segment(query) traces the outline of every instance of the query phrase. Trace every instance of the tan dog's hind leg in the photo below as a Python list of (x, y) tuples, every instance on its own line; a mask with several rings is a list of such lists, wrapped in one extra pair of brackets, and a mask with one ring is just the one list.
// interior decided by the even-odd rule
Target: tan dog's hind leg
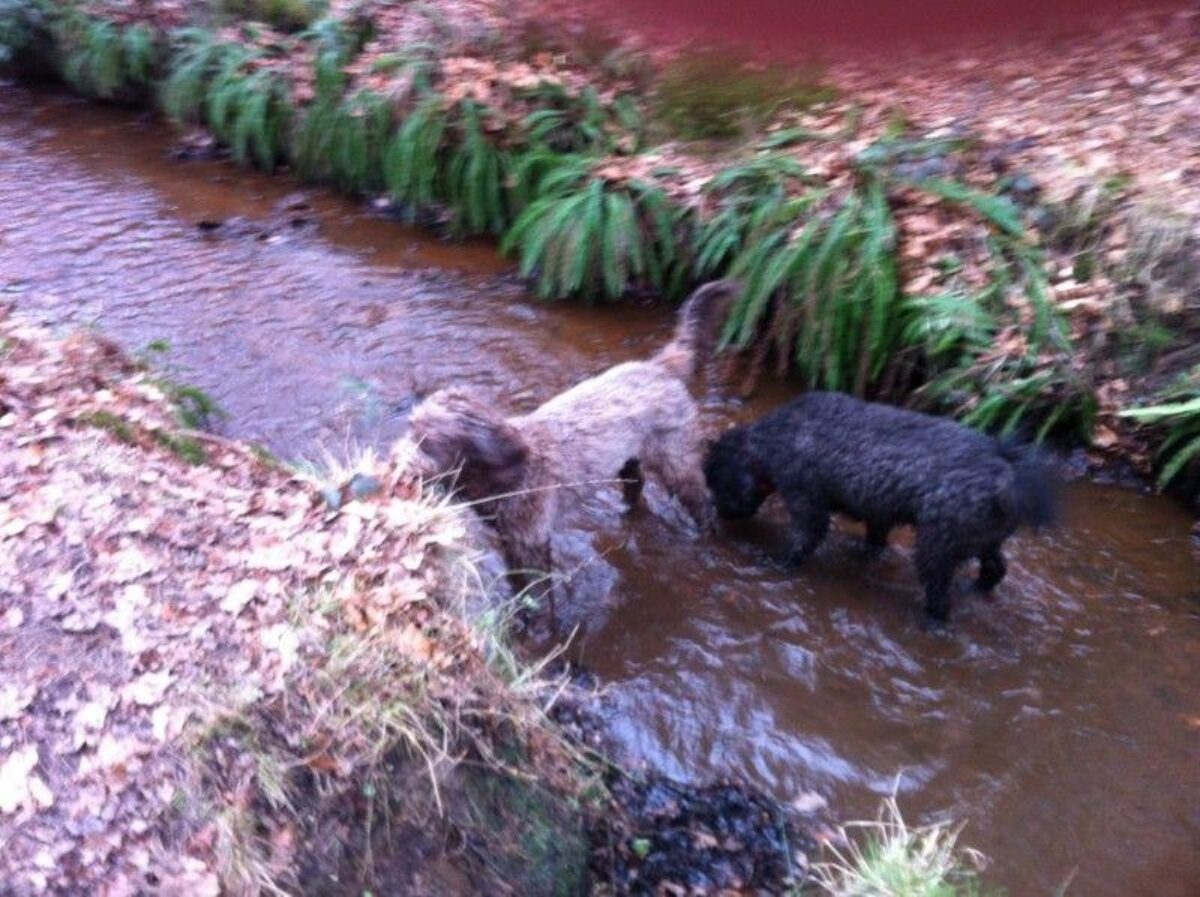
[(713, 526), (714, 514), (707, 487), (702, 474), (702, 453), (696, 430), (692, 427), (683, 427), (655, 440), (653, 444), (646, 446), (646, 452), (643, 458), (643, 466), (658, 478), (668, 493), (677, 498), (700, 529), (707, 530)]

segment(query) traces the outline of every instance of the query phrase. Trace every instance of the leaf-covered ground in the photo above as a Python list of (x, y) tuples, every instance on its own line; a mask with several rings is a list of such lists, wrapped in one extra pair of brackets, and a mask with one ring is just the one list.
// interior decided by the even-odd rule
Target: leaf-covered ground
[[(335, 497), (261, 458), (247, 447), (179, 429), (163, 391), (108, 343), (88, 335), (59, 339), (0, 318), (0, 559), (6, 574), (0, 590), (0, 830), (6, 893), (207, 894), (277, 884), (347, 872), (373, 880), (361, 863), (372, 844), (354, 826), (407, 767), (405, 802), (431, 839), (438, 830), (437, 794), (463, 759), (500, 774), (515, 761), (547, 791), (575, 787), (568, 757), (541, 718), (540, 680), (515, 685), (497, 673), (492, 643), (469, 620), (463, 601), (480, 613), (484, 585), (465, 533), (470, 517), (426, 496), (404, 459), (381, 460)], [(416, 861), (407, 875), (430, 874)]]

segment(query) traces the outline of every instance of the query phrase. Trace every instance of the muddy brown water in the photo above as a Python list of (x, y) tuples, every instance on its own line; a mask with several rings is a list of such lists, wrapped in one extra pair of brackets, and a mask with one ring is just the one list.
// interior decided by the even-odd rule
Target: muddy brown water
[[(963, 594), (950, 635), (935, 638), (918, 628), (919, 594), (903, 535), (878, 561), (864, 562), (850, 527), (842, 527), (802, 573), (779, 571), (766, 559), (780, 539), (779, 512), (720, 536), (696, 538), (670, 516), (642, 511), (623, 521), (614, 499), (584, 502), (564, 540), (578, 571), (579, 595), (564, 614), (584, 632), (574, 651), (606, 684), (605, 714), (627, 758), (685, 780), (741, 778), (787, 802), (815, 790), (843, 817), (866, 816), (895, 783), (911, 819), (966, 818), (965, 841), (992, 857), (989, 879), (1013, 895), (1200, 895), (1200, 557), (1188, 538), (1188, 513), (1162, 499), (1082, 482), (1069, 487), (1062, 526), (1011, 542), (1009, 576), (992, 602)], [(522, 409), (617, 361), (647, 353), (670, 332), (671, 317), (662, 311), (538, 304), (527, 296), (489, 246), (443, 244), (322, 191), (308, 191), (309, 210), (287, 209), (296, 184), (238, 171), (225, 163), (169, 161), (170, 131), (143, 116), (0, 87), (0, 296), (31, 317), (57, 326), (94, 326), (134, 349), (165, 339), (180, 376), (209, 390), (230, 413), (225, 432), (263, 442), (282, 455), (316, 457), (322, 445), (338, 452), (351, 442), (384, 444), (398, 426), (388, 404), (449, 382), (467, 381)], [(713, 386), (705, 403), (710, 425), (782, 400), (780, 391), (737, 409)], [(205, 234), (199, 220), (239, 220)]]

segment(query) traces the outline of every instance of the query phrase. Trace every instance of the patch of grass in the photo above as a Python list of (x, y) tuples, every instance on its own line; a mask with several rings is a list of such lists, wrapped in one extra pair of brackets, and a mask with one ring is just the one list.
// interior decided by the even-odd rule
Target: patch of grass
[(593, 169), (594, 162), (584, 157), (567, 157), (540, 179), (533, 199), (504, 238), (502, 252), (519, 252), (522, 276), (535, 277), (539, 295), (550, 298), (578, 295), (590, 300), (602, 296), (615, 300), (632, 287), (644, 286), (658, 291), (675, 292), (679, 287), (683, 272), (676, 244), (676, 229), (683, 215), (656, 185), (637, 179), (611, 181)]
[(297, 474), (312, 483), (331, 508), (338, 509), (348, 500), (363, 498), (380, 485), (374, 476), (380, 460), (372, 447), (347, 446), (344, 455), (338, 455), (325, 448), (318, 459), (300, 458), (290, 465)]
[(762, 124), (774, 113), (785, 110), (802, 110), (834, 97), (833, 88), (821, 83), (818, 73), (801, 67), (773, 64), (754, 66), (723, 52), (707, 51), (680, 57), (667, 66), (659, 79), (655, 108), (655, 118), (671, 135), (686, 139), (720, 139), (737, 137)]
[(975, 851), (957, 846), (963, 826), (943, 823), (917, 827), (910, 826), (903, 818), (893, 795), (883, 803), (876, 820), (849, 823), (841, 830), (847, 846), (827, 848), (832, 858), (813, 866), (815, 883), (822, 893), (835, 897), (964, 897), (983, 893), (976, 874), (983, 857)]
[[(198, 799), (189, 812), (216, 824), (218, 853), (225, 858), (222, 883), (258, 893), (296, 892), (296, 864), (277, 854), (275, 833), (294, 832), (296, 843), (321, 845), (305, 865), (370, 890), (383, 884), (395, 856), (408, 856), (403, 839), (419, 838), (435, 854), (450, 840), (457, 844), (455, 865), (480, 883), (529, 882), (536, 893), (574, 893), (587, 859), (571, 765), (579, 761), (546, 720), (530, 683), (528, 694), (502, 683), (480, 659), (479, 646), (455, 610), (439, 611), (441, 596), (429, 595), (422, 601), (401, 600), (395, 617), (366, 627), (350, 625), (345, 609), (372, 588), (350, 580), (295, 598), (286, 619), (300, 658), (289, 675), (286, 698), (255, 695), (215, 703), (190, 752), (190, 784)], [(413, 516), (413, 533), (444, 532), (458, 512), (442, 499), (420, 499), (426, 513)], [(436, 579), (448, 588), (454, 577)]]

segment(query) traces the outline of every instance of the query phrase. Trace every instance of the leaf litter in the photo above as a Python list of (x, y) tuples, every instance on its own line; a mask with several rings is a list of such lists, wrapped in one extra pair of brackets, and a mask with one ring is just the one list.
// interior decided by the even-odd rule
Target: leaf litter
[[(15, 893), (214, 893), (230, 880), (216, 820), (225, 807), (258, 807), (265, 777), (234, 774), (245, 758), (204, 735), (224, 719), (274, 719), (277, 727), (292, 724), (299, 758), (320, 742), (328, 746), (311, 760), (332, 790), (350, 788), (372, 746), (355, 736), (355, 718), (322, 719), (332, 710), (326, 665), (341, 663), (344, 689), (373, 674), (376, 648), (389, 659), (381, 670), (403, 684), (419, 681), (432, 706), (484, 746), (490, 729), (527, 712), (489, 669), (481, 636), (462, 616), (441, 606), (446, 595), (461, 603), (474, 569), (464, 536), (472, 525), (442, 499), (432, 502), (404, 454), (375, 462), (376, 495), (331, 510), (313, 482), (261, 462), (250, 449), (231, 442), (211, 442), (207, 465), (190, 466), (154, 435), (178, 431), (171, 409), (147, 373), (104, 340), (90, 335), (57, 339), (0, 311), (0, 337), (7, 348), (0, 383), (0, 494), (3, 498), (0, 558), (8, 575), (0, 585), (0, 828), (5, 883)], [(297, 835), (295, 817), (283, 810), (260, 815), (278, 852)], [(356, 632), (360, 649), (354, 658), (338, 657), (331, 644), (345, 645)], [(389, 680), (376, 683), (379, 702), (405, 695)], [(209, 813), (178, 811), (180, 794)], [(544, 738), (532, 756), (554, 753), (553, 739)], [(293, 873), (274, 870), (280, 883)], [(288, 705), (305, 709), (287, 718)]]

